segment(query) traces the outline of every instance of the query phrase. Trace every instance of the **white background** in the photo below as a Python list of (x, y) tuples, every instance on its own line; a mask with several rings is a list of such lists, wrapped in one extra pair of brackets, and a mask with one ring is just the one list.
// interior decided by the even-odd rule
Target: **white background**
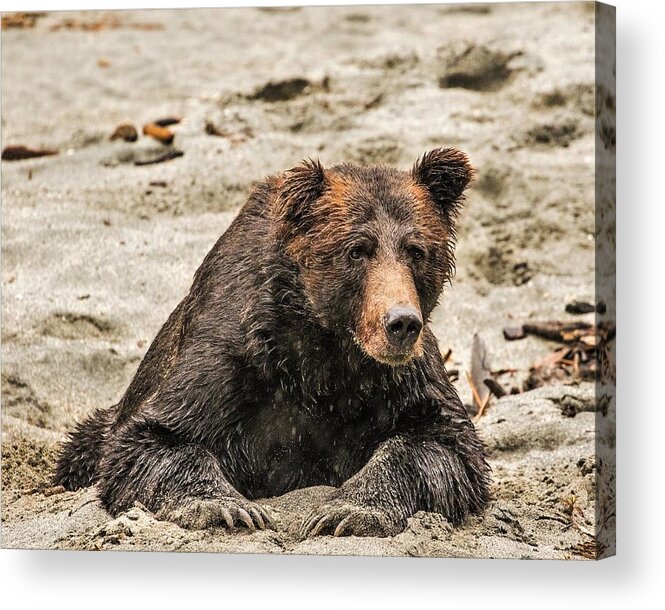
[[(347, 608), (511, 608), (665, 608), (663, 512), (663, 454), (665, 450), (665, 373), (662, 353), (663, 289), (663, 216), (665, 182), (663, 113), (665, 109), (663, 78), (665, 71), (664, 3), (645, 0), (617, 0), (618, 147), (618, 423), (618, 556), (598, 563), (477, 560), (194, 555), (176, 554), (0, 551), (0, 603), (6, 608), (76, 608), (255, 607), (262, 603), (272, 607)], [(1, 11), (100, 8), (148, 8), (251, 5), (252, 2), (139, 0), (78, 2), (0, 1)], [(260, 5), (288, 4), (263, 0)]]

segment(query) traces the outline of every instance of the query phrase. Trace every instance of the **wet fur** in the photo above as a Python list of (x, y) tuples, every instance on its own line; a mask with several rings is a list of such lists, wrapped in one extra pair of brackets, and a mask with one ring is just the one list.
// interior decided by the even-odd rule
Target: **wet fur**
[[(382, 363), (368, 354), (367, 336), (377, 337), (376, 320), (368, 305), (391, 296), (373, 294), (369, 274), (399, 265), (406, 284), (398, 289), (416, 299), (426, 322), (454, 268), (453, 252), (457, 213), (472, 171), (462, 152), (439, 148), (422, 158), (410, 173), (383, 167), (363, 168), (344, 165), (325, 170), (313, 161), (262, 182), (199, 267), (189, 292), (157, 335), (121, 401), (109, 410), (99, 410), (75, 429), (64, 447), (57, 466), (56, 483), (74, 490), (97, 482), (104, 506), (115, 516), (137, 501), (164, 517), (198, 528), (221, 522), (223, 511), (201, 521), (202, 505), (196, 504), (196, 520), (179, 518), (194, 501), (216, 501), (253, 510), (251, 501), (312, 485), (339, 486), (337, 498), (311, 515), (303, 533), (395, 534), (403, 528), (408, 517), (419, 510), (437, 511), (457, 525), (469, 514), (480, 512), (489, 499), (489, 470), (480, 441), (447, 376), (436, 340), (426, 325), (414, 358), (398, 367)], [(363, 270), (350, 267), (345, 251), (358, 230), (371, 226), (377, 235), (377, 256)], [(395, 234), (416, 230), (428, 257), (420, 267), (406, 259)]]

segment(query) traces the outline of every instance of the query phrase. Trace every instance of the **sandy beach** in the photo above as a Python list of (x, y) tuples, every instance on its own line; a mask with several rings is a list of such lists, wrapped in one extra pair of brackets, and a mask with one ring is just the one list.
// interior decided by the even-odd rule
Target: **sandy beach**
[[(597, 507), (595, 451), (613, 451), (614, 399), (598, 413), (595, 383), (556, 384), (492, 401), (476, 426), (488, 447), (495, 497), (485, 514), (454, 530), (439, 514), (418, 513), (396, 538), (317, 538), (299, 542), (295, 533), (300, 520), (331, 488), (311, 488), (264, 500), (278, 518), (277, 532), (190, 531), (160, 521), (139, 505), (114, 520), (103, 510), (93, 489), (60, 493), (48, 486), (58, 446), (77, 419), (120, 398), (157, 331), (187, 291), (199, 263), (236, 214), (255, 181), (314, 156), (327, 166), (344, 161), (390, 164), (407, 169), (426, 149), (454, 145), (467, 152), (478, 172), (462, 219), (454, 285), (446, 290), (431, 322), (443, 353), (453, 350), (447, 367), (459, 371), (457, 387), (465, 404), (474, 402), (466, 379), (474, 333), (483, 337), (492, 369), (514, 369), (502, 382), (518, 387), (532, 364), (551, 354), (555, 344), (534, 336), (506, 342), (502, 328), (535, 320), (596, 320), (593, 313), (572, 317), (563, 310), (571, 300), (613, 300), (596, 288), (594, 239), (605, 239), (596, 232), (594, 167), (596, 147), (611, 144), (595, 136), (594, 13), (592, 3), (435, 6), (49, 13), (29, 26), (2, 31), (2, 144), (51, 149), (59, 154), (2, 164), (2, 547), (145, 550), (589, 559), (599, 550), (593, 528), (612, 528), (614, 518)], [(166, 117), (178, 117), (171, 146), (141, 134), (142, 125)], [(135, 143), (109, 137), (122, 122), (135, 125), (140, 135)], [(174, 149), (184, 154), (167, 162), (140, 165)]]

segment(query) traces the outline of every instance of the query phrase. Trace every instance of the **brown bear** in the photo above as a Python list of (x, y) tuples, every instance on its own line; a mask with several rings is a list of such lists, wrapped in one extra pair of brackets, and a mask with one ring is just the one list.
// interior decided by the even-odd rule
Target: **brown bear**
[(454, 248), (458, 213), (473, 171), (465, 154), (449, 147), (426, 152), (409, 173), (383, 166), (360, 167), (344, 163), (327, 169), (312, 160), (261, 182), (196, 272), (192, 287), (158, 333), (121, 401), (109, 409), (96, 411), (70, 434), (57, 463), (56, 482), (72, 490), (96, 483), (104, 505), (114, 516), (139, 501), (161, 518), (194, 528), (218, 526), (274, 527), (270, 515), (256, 500), (308, 486), (327, 485), (339, 488), (333, 498), (313, 511), (302, 524), (301, 535), (393, 535), (404, 529), (408, 517), (420, 510), (439, 512), (455, 525), (483, 509), (489, 498), (490, 473), (482, 445), (446, 373), (436, 339), (428, 326), (429, 317), (454, 269)]

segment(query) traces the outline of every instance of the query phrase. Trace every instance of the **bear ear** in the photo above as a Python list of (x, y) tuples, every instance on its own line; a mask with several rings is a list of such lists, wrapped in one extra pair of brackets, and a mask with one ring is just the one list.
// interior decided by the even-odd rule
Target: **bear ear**
[(457, 211), (462, 200), (463, 193), (473, 178), (475, 172), (468, 159), (466, 154), (456, 148), (439, 148), (426, 152), (414, 165), (411, 174), (415, 182), (427, 189), (437, 205), (444, 211), (453, 213)]
[(297, 224), (301, 223), (312, 205), (322, 194), (326, 185), (325, 170), (318, 160), (308, 159), (285, 173), (283, 183), (279, 188), (274, 208), (274, 212), (278, 219)]

